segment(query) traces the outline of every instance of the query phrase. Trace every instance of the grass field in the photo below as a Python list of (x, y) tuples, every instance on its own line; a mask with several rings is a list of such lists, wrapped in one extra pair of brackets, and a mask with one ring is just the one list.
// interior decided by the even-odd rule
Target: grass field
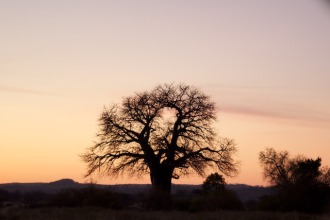
[(127, 211), (129, 210), (121, 211), (116, 211), (108, 209), (86, 207), (84, 208), (44, 208), (30, 209), (20, 208), (2, 209), (0, 213), (0, 219), (15, 219), (34, 220), (45, 219), (49, 220), (54, 219), (80, 219), (96, 219), (104, 220), (102, 219), (113, 220), (163, 220), (167, 219), (176, 220), (220, 220), (326, 220), (330, 219), (330, 214), (326, 215), (309, 215), (298, 213), (278, 213), (253, 211), (229, 211), (207, 212), (201, 212), (195, 213), (172, 211), (167, 212), (163, 211)]

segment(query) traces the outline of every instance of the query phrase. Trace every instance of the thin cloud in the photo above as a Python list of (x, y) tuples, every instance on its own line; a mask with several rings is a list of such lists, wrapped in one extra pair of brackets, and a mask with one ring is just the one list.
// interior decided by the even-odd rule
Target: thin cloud
[(224, 112), (236, 114), (252, 115), (257, 116), (269, 117), (276, 118), (291, 118), (287, 115), (276, 112), (268, 111), (269, 110), (258, 109), (241, 106), (226, 106), (220, 108), (219, 111)]
[(3, 92), (18, 93), (30, 94), (37, 95), (55, 95), (54, 93), (43, 91), (31, 89), (24, 88), (20, 87), (16, 87), (6, 86), (0, 85), (0, 92)]
[[(323, 109), (315, 107), (292, 101), (288, 102), (281, 101), (277, 99), (273, 99), (270, 95), (268, 101), (272, 99), (272, 104), (261, 105), (260, 103), (255, 102), (255, 98), (267, 92), (277, 91), (284, 91), (290, 94), (290, 90), (300, 91), (301, 90), (305, 91), (308, 88), (298, 87), (272, 86), (256, 85), (230, 85), (213, 83), (215, 84), (204, 84), (203, 87), (205, 88), (221, 90), (228, 90), (229, 93), (223, 93), (234, 99), (230, 101), (221, 101), (222, 104), (218, 110), (221, 112), (233, 114), (246, 115), (258, 117), (263, 117), (273, 119), (292, 121), (310, 125), (321, 124), (329, 126), (330, 120), (330, 114)], [(243, 103), (245, 104), (235, 102), (237, 94), (231, 91), (236, 91), (241, 93), (241, 100), (250, 100)], [(251, 93), (245, 94), (246, 91), (251, 91), (255, 91), (252, 96)]]
[[(266, 117), (276, 119), (292, 120), (296, 121), (312, 123), (322, 123), (322, 124), (326, 123), (326, 124), (330, 123), (330, 115), (326, 113), (313, 110), (302, 111), (301, 108), (294, 108), (296, 110), (289, 111), (288, 109), (284, 110), (285, 109), (270, 110), (261, 108), (241, 106), (236, 105), (233, 105), (229, 106), (223, 106), (217, 110), (221, 111), (219, 112), (224, 112), (234, 114), (248, 115), (260, 117)], [(292, 108), (293, 109), (293, 105)]]
[(301, 90), (308, 89), (305, 87), (303, 88), (297, 87), (281, 86), (260, 85), (235, 85), (217, 84), (203, 84), (202, 87), (204, 88), (224, 90), (237, 90), (244, 89), (253, 90), (280, 90), (278, 89), (285, 90)]

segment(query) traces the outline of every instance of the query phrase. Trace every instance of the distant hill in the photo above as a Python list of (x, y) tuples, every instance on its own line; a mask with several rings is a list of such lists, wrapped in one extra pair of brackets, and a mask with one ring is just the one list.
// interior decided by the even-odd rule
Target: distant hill
[(18, 191), (19, 192), (26, 192), (41, 191), (43, 192), (53, 194), (51, 193), (56, 193), (65, 188), (75, 188), (84, 187), (84, 184), (81, 184), (72, 180), (73, 179), (62, 179), (60, 180), (48, 183), (12, 183), (0, 184), (0, 189), (12, 192)]
[(262, 196), (274, 194), (274, 192), (275, 192), (273, 188), (260, 186), (253, 186), (242, 184), (230, 184), (226, 187), (229, 189), (234, 191), (243, 203), (244, 202), (252, 200), (258, 201), (257, 200)]
[[(48, 183), (14, 183), (0, 184), (0, 190), (5, 190), (9, 192), (20, 192), (24, 193), (29, 192), (33, 192), (37, 191), (52, 194), (56, 193), (66, 188), (81, 188), (86, 187), (90, 185), (85, 183), (84, 184), (76, 182), (71, 179), (63, 179)], [(243, 184), (228, 184), (227, 188), (235, 192), (242, 202), (245, 202), (251, 200), (256, 200), (262, 196), (272, 194), (273, 190), (269, 187), (255, 186), (251, 186)], [(151, 189), (151, 184), (126, 184), (106, 185), (96, 184), (95, 187), (106, 187), (111, 189), (116, 192), (130, 194), (136, 194), (140, 193), (147, 192)], [(172, 189), (173, 194), (180, 192), (190, 193), (196, 190), (201, 189), (201, 185), (174, 184), (173, 184)]]

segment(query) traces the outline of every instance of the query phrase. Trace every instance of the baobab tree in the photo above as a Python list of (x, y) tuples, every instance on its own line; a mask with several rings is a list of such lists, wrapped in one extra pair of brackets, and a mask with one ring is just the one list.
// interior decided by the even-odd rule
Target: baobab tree
[(237, 163), (232, 156), (236, 151), (234, 140), (218, 137), (212, 126), (216, 119), (216, 111), (215, 103), (211, 101), (209, 97), (194, 87), (182, 84), (176, 85), (170, 84), (156, 86), (152, 91), (139, 92), (123, 99), (120, 105), (114, 104), (104, 109), (99, 119), (100, 125), (100, 130), (96, 144), (90, 147), (82, 157), (88, 165), (86, 177), (95, 172), (115, 176), (119, 174), (140, 175), (149, 174), (154, 191), (159, 190), (170, 193), (172, 178), (177, 179), (181, 176), (195, 173), (204, 177), (208, 168), (213, 168), (228, 176), (233, 176), (237, 171)]

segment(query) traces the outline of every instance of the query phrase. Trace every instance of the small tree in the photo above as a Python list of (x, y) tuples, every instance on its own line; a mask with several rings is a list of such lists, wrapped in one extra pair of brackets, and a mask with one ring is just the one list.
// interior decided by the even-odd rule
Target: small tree
[(291, 185), (303, 184), (304, 185), (311, 184), (315, 184), (322, 179), (321, 164), (321, 158), (313, 159), (309, 159), (302, 156), (298, 156), (294, 158), (290, 158), (289, 153), (286, 151), (277, 152), (272, 148), (268, 148), (264, 151), (260, 152), (259, 157), (260, 162), (263, 168), (264, 178), (268, 180), (272, 185), (280, 187), (287, 187)]
[(125, 172), (131, 175), (140, 175), (149, 173), (153, 189), (167, 192), (171, 192), (171, 179), (194, 173), (204, 176), (207, 168), (216, 168), (224, 174), (231, 176), (237, 172), (237, 164), (232, 157), (236, 150), (233, 140), (227, 139), (220, 139), (211, 126), (216, 119), (216, 107), (209, 97), (196, 88), (185, 85), (178, 85), (166, 84), (158, 86), (150, 92), (141, 92), (129, 97), (124, 98), (121, 105), (114, 104), (104, 110), (99, 120), (101, 129), (98, 135), (99, 140), (82, 155), (83, 160), (88, 164), (87, 176), (97, 171), (114, 176)]
[(328, 181), (329, 168), (321, 169), (321, 158), (313, 159), (309, 159), (302, 156), (298, 156), (291, 159), (287, 151), (277, 152), (273, 148), (269, 148), (259, 153), (259, 159), (263, 168), (264, 177), (273, 185), (277, 187), (279, 190), (278, 194), (267, 198), (267, 202), (264, 198), (264, 203), (268, 203), (268, 207), (284, 211), (290, 211), (295, 210), (305, 212), (320, 212), (325, 210), (326, 206), (330, 200), (330, 193)]
[(321, 165), (321, 160), (322, 159), (319, 158), (315, 159), (303, 159), (293, 160), (291, 163), (289, 168), (290, 172), (290, 183), (293, 185), (313, 185), (318, 184), (321, 173), (320, 169)]
[(215, 174), (210, 174), (203, 183), (202, 186), (203, 191), (207, 192), (222, 191), (225, 189), (225, 180), (223, 176), (218, 174), (219, 173), (213, 173)]
[(263, 168), (263, 172), (264, 178), (268, 180), (272, 185), (281, 186), (287, 185), (289, 182), (289, 170), (288, 168), (290, 163), (289, 154), (287, 151), (277, 152), (272, 148), (268, 148), (264, 151), (259, 152), (259, 160)]
[(225, 188), (225, 180), (223, 176), (217, 173), (214, 173), (209, 175), (203, 183), (202, 186), (203, 193), (200, 194), (193, 198), (191, 202), (191, 208), (190, 206), (191, 211), (207, 211), (228, 210), (236, 210), (242, 208), (242, 204), (234, 191), (229, 190)]

